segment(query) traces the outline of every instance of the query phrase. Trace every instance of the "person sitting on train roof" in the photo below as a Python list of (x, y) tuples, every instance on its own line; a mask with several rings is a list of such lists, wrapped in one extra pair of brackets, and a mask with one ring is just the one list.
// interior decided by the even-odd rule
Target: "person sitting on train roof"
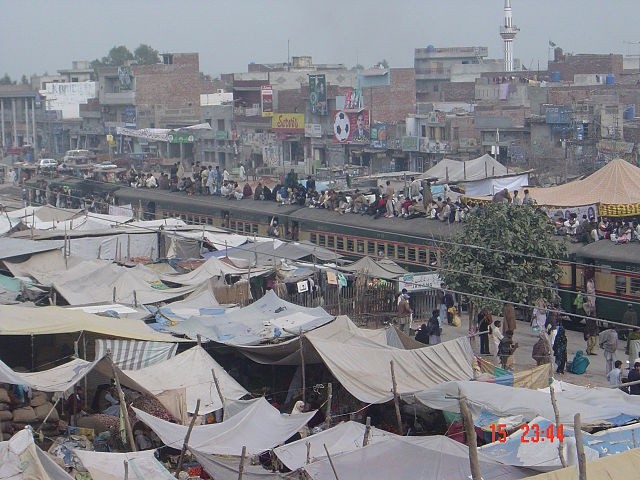
[(263, 190), (263, 186), (261, 182), (258, 182), (254, 191), (254, 200), (264, 200)]
[(233, 188), (230, 183), (225, 181), (222, 185), (220, 189), (220, 193), (222, 197), (229, 198), (230, 196), (233, 192)]
[(169, 190), (170, 184), (170, 180), (166, 172), (162, 172), (160, 177), (159, 184), (159, 188), (163, 190)]
[(243, 195), (243, 198), (251, 198), (253, 194), (251, 187), (247, 181), (244, 186), (242, 191)]
[(234, 186), (233, 195), (234, 196), (236, 200), (242, 200), (244, 197), (243, 188), (241, 188), (237, 182), (234, 182)]
[(356, 189), (354, 194), (353, 201), (352, 213), (359, 214), (364, 213), (364, 209), (366, 208), (366, 202), (363, 193)]
[(407, 198), (403, 200), (400, 206), (400, 213), (402, 217), (407, 218), (409, 215), (409, 208), (412, 204), (413, 203), (411, 198)]
[(154, 175), (150, 173), (147, 178), (146, 181), (146, 187), (149, 188), (157, 188), (158, 186), (157, 181)]
[(387, 198), (385, 193), (377, 198), (375, 205), (374, 214), (374, 219), (376, 219), (382, 216), (386, 215), (387, 209)]
[(602, 217), (598, 225), (599, 238), (609, 239), (610, 235), (613, 230), (613, 226), (607, 217)]
[(637, 241), (640, 241), (640, 226), (637, 221), (633, 221), (632, 224), (632, 242), (633, 240)]

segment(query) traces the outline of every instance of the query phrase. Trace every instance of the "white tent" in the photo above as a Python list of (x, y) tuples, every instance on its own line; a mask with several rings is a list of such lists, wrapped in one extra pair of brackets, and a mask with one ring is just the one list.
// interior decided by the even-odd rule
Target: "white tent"
[[(339, 424), (329, 429), (302, 439), (275, 448), (274, 452), (280, 461), (291, 470), (302, 468), (307, 462), (307, 452), (311, 462), (326, 458), (325, 444), (329, 447), (331, 455), (349, 452), (363, 447), (366, 425), (357, 422), (349, 421)], [(372, 427), (369, 436), (369, 444), (377, 443), (395, 434)]]
[[(471, 413), (477, 421), (481, 412), (488, 412), (499, 417), (521, 415), (528, 421), (540, 416), (547, 418), (556, 418), (548, 393), (522, 388), (506, 386), (492, 383), (472, 381), (454, 381), (436, 385), (414, 395), (416, 400), (431, 408), (453, 412), (459, 412), (458, 397), (463, 394), (469, 400)], [(575, 413), (581, 413), (583, 424), (592, 423), (601, 423), (622, 414), (630, 415), (635, 418), (640, 417), (640, 397), (629, 395), (617, 389), (599, 388), (584, 388), (555, 392), (561, 423), (572, 424)]]
[[(468, 449), (465, 445), (443, 436), (409, 437), (389, 436), (379, 442), (348, 452), (334, 455), (332, 445), (327, 445), (333, 466), (327, 458), (305, 465), (304, 472), (315, 480), (335, 480), (334, 468), (341, 480), (381, 480), (396, 479), (435, 480), (466, 479), (471, 477)], [(515, 467), (503, 465), (479, 453), (479, 464), (482, 478), (496, 480), (510, 480), (529, 477), (529, 473)]]
[[(215, 257), (211, 257), (201, 265), (192, 271), (184, 274), (165, 274), (160, 277), (163, 281), (167, 281), (175, 284), (196, 286), (215, 277), (227, 275), (249, 275), (249, 268), (239, 268), (228, 264)], [(259, 276), (272, 269), (269, 268), (255, 268), (250, 270), (251, 276)]]
[(198, 399), (200, 399), (199, 414), (205, 414), (222, 408), (223, 403), (217, 392), (212, 371), (214, 372), (219, 383), (222, 394), (225, 398), (238, 399), (249, 393), (232, 377), (200, 346), (195, 346), (163, 362), (137, 370), (129, 370), (123, 371), (127, 376), (156, 395), (165, 392), (184, 388), (186, 392), (187, 411), (193, 414)]
[[(76, 449), (72, 451), (79, 459), (82, 464), (90, 473), (92, 480), (121, 480), (127, 478), (130, 480), (176, 480), (170, 473), (154, 456), (154, 450), (143, 451), (139, 452), (115, 453), (88, 451)], [(125, 474), (125, 463), (127, 463), (128, 469), (128, 478)]]
[(504, 188), (512, 190), (521, 188), (529, 184), (529, 172), (509, 172), (508, 168), (486, 153), (480, 157), (466, 161), (461, 161), (449, 159), (444, 159), (420, 176), (420, 178), (438, 178), (437, 183), (454, 183), (464, 185), (466, 195), (485, 195), (492, 194)]
[[(223, 422), (215, 424), (195, 426), (191, 432), (189, 447), (206, 454), (231, 455), (240, 456), (244, 445), (248, 455), (256, 455), (272, 448), (282, 443), (295, 434), (315, 415), (316, 411), (293, 415), (282, 414), (263, 398)], [(133, 407), (137, 417), (152, 429), (168, 447), (178, 448), (182, 446), (188, 427), (171, 423), (148, 414)]]
[(48, 455), (35, 445), (32, 434), (26, 429), (18, 432), (8, 441), (0, 442), (0, 479), (13, 480), (75, 480), (66, 471), (52, 460)]

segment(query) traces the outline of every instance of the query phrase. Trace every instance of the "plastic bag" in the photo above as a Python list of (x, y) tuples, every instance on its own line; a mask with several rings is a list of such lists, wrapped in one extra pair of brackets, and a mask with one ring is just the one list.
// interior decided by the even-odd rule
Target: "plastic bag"
[(453, 319), (452, 320), (451, 325), (455, 327), (460, 327), (462, 322), (460, 317), (457, 313), (453, 315)]

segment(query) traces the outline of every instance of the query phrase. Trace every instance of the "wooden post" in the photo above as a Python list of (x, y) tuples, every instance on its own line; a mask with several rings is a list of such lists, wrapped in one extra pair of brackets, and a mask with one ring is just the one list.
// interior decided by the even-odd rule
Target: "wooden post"
[(399, 397), (397, 391), (397, 386), (394, 368), (394, 363), (392, 359), (390, 362), (392, 382), (394, 400), (394, 404), (399, 433), (400, 435), (404, 434), (402, 425), (402, 421), (401, 416), (399, 404)]
[(364, 436), (363, 441), (363, 446), (367, 446), (368, 445), (370, 440), (371, 422), (371, 417), (366, 417), (366, 424)]
[(584, 448), (581, 427), (581, 422), (580, 413), (576, 413), (574, 416), (574, 432), (576, 444), (579, 477), (578, 475), (578, 480), (587, 480), (586, 455), (585, 457)]
[(114, 285), (113, 289), (112, 298), (112, 303), (116, 303), (116, 288)]
[(459, 390), (459, 400), (460, 410), (463, 420), (465, 430), (465, 434), (469, 451), (469, 456), (471, 475), (472, 480), (482, 480), (479, 464), (477, 448), (477, 440), (472, 417), (465, 397), (464, 397)]
[(111, 366), (114, 377), (119, 398), (120, 406), (124, 420), (127, 437), (130, 444), (131, 451), (136, 452), (137, 450), (134, 439), (131, 425), (127, 409), (127, 407), (123, 391), (122, 391), (116, 368), (111, 356), (110, 351), (107, 355), (107, 357)]
[(194, 413), (191, 420), (185, 437), (177, 466), (176, 474), (179, 474), (182, 468), (183, 463), (191, 433), (198, 415), (200, 403), (200, 399), (198, 399), (196, 405)]
[(306, 464), (312, 463), (310, 461), (310, 453), (311, 445), (309, 441), (307, 441), (306, 444)]
[(128, 466), (129, 468), (128, 462), (127, 460), (124, 460), (124, 480), (128, 480)]
[[(551, 400), (555, 416), (555, 422), (556, 432), (560, 424), (560, 415), (556, 400), (554, 387), (550, 384), (550, 392)], [(561, 462), (563, 468), (568, 467), (564, 455), (564, 442), (559, 442), (558, 451), (558, 455)]]
[(222, 405), (223, 413), (224, 415), (225, 403), (225, 399), (221, 390), (221, 388), (214, 369), (212, 368), (211, 370), (215, 386), (218, 394), (220, 398)]
[(326, 444), (323, 444), (323, 446), (327, 455), (327, 457), (328, 459), (336, 480), (339, 480), (339, 478), (332, 460), (330, 455), (326, 446)]
[(137, 293), (136, 290), (133, 290), (133, 294), (134, 306), (137, 307), (138, 305), (137, 297)]
[(331, 424), (331, 419), (332, 397), (332, 383), (328, 383), (327, 388), (327, 402), (325, 418), (325, 424), (327, 428), (329, 428)]
[(303, 336), (302, 331), (300, 328), (299, 335), (299, 343), (301, 362), (302, 389), (302, 400), (306, 405), (306, 386), (305, 363), (304, 355)]
[(243, 476), (244, 468), (244, 463), (246, 455), (246, 446), (243, 446), (242, 449), (241, 456), (238, 473), (238, 480), (242, 480)]

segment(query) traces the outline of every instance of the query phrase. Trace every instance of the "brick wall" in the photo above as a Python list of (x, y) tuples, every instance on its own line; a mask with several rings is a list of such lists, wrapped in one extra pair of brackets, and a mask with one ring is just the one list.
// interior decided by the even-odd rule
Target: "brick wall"
[[(147, 112), (150, 116), (145, 120), (144, 114), (141, 119), (144, 125), (139, 123), (139, 127), (148, 126), (152, 123), (158, 128), (162, 128), (166, 126), (157, 123), (163, 121), (157, 114), (153, 115), (153, 110), (179, 109), (185, 112), (184, 120), (189, 123), (194, 117), (199, 119), (199, 96), (201, 92), (201, 86), (199, 70), (199, 59), (198, 54), (173, 54), (173, 64), (168, 65), (162, 64), (133, 66), (133, 73), (136, 80), (136, 106), (140, 112)], [(179, 117), (174, 120), (180, 122)]]
[(390, 85), (384, 86), (364, 88), (362, 93), (364, 106), (371, 109), (371, 116), (372, 122), (379, 122), (394, 123), (405, 120), (409, 114), (415, 113), (415, 72), (413, 68), (392, 68), (390, 71)]
[(561, 75), (561, 79), (565, 81), (572, 81), (575, 74), (608, 74), (621, 75), (623, 72), (623, 56), (611, 54), (606, 55), (590, 54), (582, 54), (578, 55), (568, 55), (564, 56), (564, 61), (554, 61), (548, 62), (548, 72), (558, 71)]
[(474, 103), (475, 95), (475, 82), (457, 82), (453, 83), (449, 82), (440, 84), (440, 90), (442, 101), (449, 102), (463, 102)]

